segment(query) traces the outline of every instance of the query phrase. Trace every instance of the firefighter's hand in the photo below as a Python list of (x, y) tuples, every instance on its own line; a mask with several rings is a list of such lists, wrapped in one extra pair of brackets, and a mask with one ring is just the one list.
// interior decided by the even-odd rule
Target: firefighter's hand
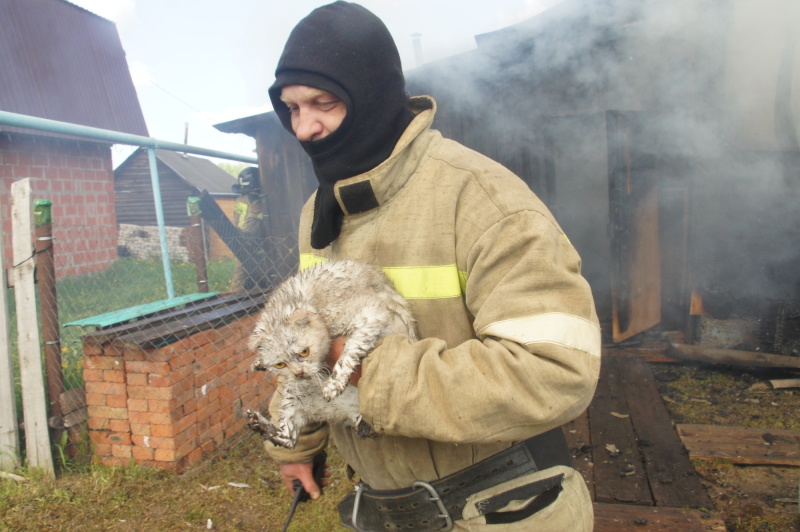
[[(347, 337), (335, 337), (331, 342), (330, 348), (327, 359), (328, 366), (331, 368), (335, 365), (341, 355), (344, 345), (347, 340)], [(357, 387), (359, 381), (361, 377), (361, 365), (358, 365), (350, 379), (350, 384)]]
[[(305, 490), (310, 496), (312, 500), (316, 500), (321, 496), (321, 492), (320, 488), (314, 480), (312, 472), (313, 470), (313, 462), (297, 462), (281, 465), (280, 470), (281, 477), (290, 492), (294, 493), (293, 481), (298, 480), (302, 483)], [(322, 483), (324, 487), (328, 485), (327, 477), (331, 474), (326, 463)]]

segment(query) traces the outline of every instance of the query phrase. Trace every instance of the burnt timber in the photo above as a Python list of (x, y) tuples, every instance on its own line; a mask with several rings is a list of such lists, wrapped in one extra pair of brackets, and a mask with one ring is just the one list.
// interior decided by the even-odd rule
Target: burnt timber
[(689, 455), (673, 425), (657, 389), (656, 382), (645, 361), (635, 356), (625, 356), (614, 350), (604, 350), (601, 375), (593, 401), (584, 414), (563, 427), (572, 452), (576, 467), (586, 481), (595, 507), (595, 532), (624, 530), (726, 530), (721, 520), (708, 514), (713, 504), (691, 464)]

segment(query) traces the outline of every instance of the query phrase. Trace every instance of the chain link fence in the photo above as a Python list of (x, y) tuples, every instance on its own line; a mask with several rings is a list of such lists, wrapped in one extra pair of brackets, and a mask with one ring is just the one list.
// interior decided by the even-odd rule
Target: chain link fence
[[(84, 241), (98, 228), (54, 225), (52, 251), (55, 299), (41, 295), (44, 253), (37, 254), (37, 276), (40, 320), (59, 324), (55, 339), (43, 334), (43, 354), (46, 371), (51, 442), (55, 465), (63, 468), (98, 461), (117, 465), (132, 461), (179, 470), (199, 459), (204, 453), (196, 453), (184, 439), (192, 439), (198, 448), (216, 447), (243, 427), (242, 410), (249, 407), (237, 394), (237, 386), (247, 390), (242, 374), (247, 372), (249, 355), (242, 346), (251, 327), (245, 318), (255, 315), (269, 289), (297, 268), (296, 237), (266, 238), (263, 233), (247, 234), (230, 225), (202, 219), (198, 227), (167, 228), (171, 279), (167, 282), (160, 246), (140, 245), (143, 235), (158, 235), (158, 228), (119, 228), (112, 257), (97, 266), (97, 245), (74, 246), (75, 241)], [(19, 369), (16, 365), (17, 417), (23, 424)], [(229, 253), (209, 254), (210, 239), (221, 239)], [(16, 342), (18, 323), (10, 301), (11, 342)], [(211, 446), (203, 442), (201, 431), (213, 434), (215, 427), (221, 427)], [(223, 356), (193, 352), (197, 347), (209, 345)], [(202, 426), (187, 431), (184, 421), (190, 418)], [(264, 397), (256, 393), (253, 406), (265, 407)], [(172, 284), (174, 297), (169, 297), (168, 283)], [(182, 367), (178, 360), (190, 360)], [(16, 344), (11, 347), (16, 358)]]

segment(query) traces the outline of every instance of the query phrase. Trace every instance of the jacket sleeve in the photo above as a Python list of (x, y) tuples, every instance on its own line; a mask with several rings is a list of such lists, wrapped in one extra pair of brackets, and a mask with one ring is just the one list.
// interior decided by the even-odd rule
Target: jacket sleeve
[[(329, 436), (329, 427), (323, 424), (302, 429), (297, 444), (294, 449), (288, 449), (274, 444), (268, 440), (264, 440), (264, 446), (267, 453), (274, 461), (280, 465), (295, 462), (310, 462), (322, 450), (326, 448)], [(273, 395), (269, 407), (270, 418), (273, 420), (278, 420), (278, 405), (280, 401), (280, 387)]]
[(466, 245), (466, 306), (474, 318), (475, 338), (450, 347), (442, 340), (430, 338), (411, 344), (404, 337), (390, 336), (363, 361), (363, 375), (358, 387), (362, 415), (378, 432), (457, 443), (486, 443), (522, 440), (560, 425), (578, 416), (589, 404), (597, 382), (600, 365), (600, 331), (589, 286), (580, 273), (580, 257), (549, 213), (526, 209), (501, 218)]

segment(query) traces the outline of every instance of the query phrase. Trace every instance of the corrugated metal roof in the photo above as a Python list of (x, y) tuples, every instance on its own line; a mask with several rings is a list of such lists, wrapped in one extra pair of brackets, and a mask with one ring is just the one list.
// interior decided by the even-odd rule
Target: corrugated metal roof
[[(64, 0), (1, 0), (0, 5), (0, 110), (145, 136), (148, 132), (115, 24)], [(0, 126), (0, 131), (22, 131), (17, 128)]]

